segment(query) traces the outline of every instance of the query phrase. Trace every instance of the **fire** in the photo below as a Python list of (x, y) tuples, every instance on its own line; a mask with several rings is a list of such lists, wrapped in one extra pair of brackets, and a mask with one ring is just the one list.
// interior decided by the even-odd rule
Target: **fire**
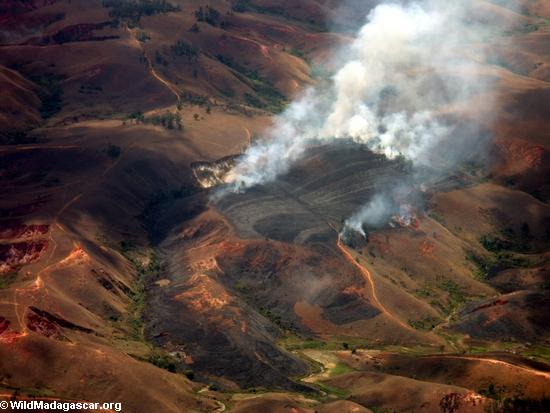
[(180, 301), (185, 301), (185, 303), (195, 311), (199, 313), (204, 313), (211, 309), (218, 310), (228, 305), (232, 300), (225, 290), (205, 274), (194, 274), (190, 280), (191, 288), (175, 296), (174, 299)]
[(420, 252), (422, 256), (431, 256), (433, 253), (435, 249), (435, 244), (432, 242), (428, 240), (424, 240), (421, 244), (420, 248)]
[(190, 269), (194, 272), (204, 272), (214, 270), (221, 272), (223, 272), (222, 271), (218, 264), (217, 260), (213, 257), (209, 257), (209, 258), (195, 262), (190, 265)]
[(21, 332), (17, 332), (10, 330), (7, 331), (0, 335), (0, 343), (3, 344), (12, 344), (17, 341), (28, 335), (27, 331), (22, 333)]
[(74, 249), (71, 251), (69, 255), (59, 262), (60, 265), (64, 265), (69, 263), (73, 261), (76, 263), (81, 263), (89, 260), (90, 258), (88, 254), (84, 251), (80, 245), (76, 244)]
[(500, 142), (498, 146), (504, 158), (511, 161), (520, 162), (530, 168), (536, 169), (540, 167), (542, 163), (542, 159), (545, 151), (543, 147), (539, 145), (531, 146), (521, 143), (514, 142), (510, 143), (504, 142)]
[(237, 159), (236, 155), (232, 155), (213, 162), (197, 162), (192, 165), (193, 174), (199, 185), (203, 188), (208, 189), (231, 181), (230, 175)]
[(399, 209), (399, 213), (391, 217), (389, 225), (393, 227), (399, 226), (405, 228), (409, 226), (417, 230), (420, 224), (415, 210), (413, 206), (409, 204), (402, 204)]
[(34, 283), (34, 289), (40, 289), (44, 287), (44, 283), (41, 277), (38, 275), (35, 280)]

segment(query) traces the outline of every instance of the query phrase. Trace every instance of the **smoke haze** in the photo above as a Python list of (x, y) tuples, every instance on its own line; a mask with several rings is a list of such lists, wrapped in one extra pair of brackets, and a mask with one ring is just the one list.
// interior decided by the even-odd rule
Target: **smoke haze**
[[(465, 1), (458, 4), (438, 0), (398, 4), (382, 4), (371, 10), (364, 25), (349, 48), (342, 52), (342, 64), (333, 77), (329, 86), (309, 89), (277, 118), (273, 126), (259, 142), (253, 144), (243, 155), (227, 178), (228, 185), (223, 191), (239, 191), (274, 180), (299, 159), (312, 141), (330, 142), (342, 139), (351, 139), (390, 159), (401, 157), (412, 163), (414, 172), (411, 184), (418, 186), (425, 180), (447, 173), (479, 147), (481, 133), (477, 126), (476, 106), (486, 114), (491, 103), (484, 93), (488, 86), (487, 77), (480, 74), (478, 62), (483, 60), (483, 51), (479, 44), (493, 29), (474, 24), (469, 16), (475, 15), (474, 2)], [(348, 225), (360, 231), (362, 224), (378, 223), (382, 218), (380, 210), (386, 213), (392, 204), (392, 188), (388, 188), (387, 193), (375, 195), (366, 205), (347, 221)], [(457, 120), (456, 112), (468, 113), (468, 130), (461, 130), (465, 123)]]

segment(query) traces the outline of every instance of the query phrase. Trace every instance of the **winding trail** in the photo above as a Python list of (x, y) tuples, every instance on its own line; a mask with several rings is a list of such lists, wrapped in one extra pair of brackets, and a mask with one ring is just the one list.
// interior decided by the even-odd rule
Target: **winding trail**
[(354, 258), (352, 254), (350, 253), (342, 242), (340, 234), (338, 234), (337, 243), (337, 247), (347, 261), (348, 261), (359, 270), (361, 274), (370, 287), (370, 292), (373, 302), (386, 316), (392, 320), (401, 327), (410, 331), (415, 331), (412, 327), (400, 320), (385, 307), (378, 298), (375, 287), (374, 280), (370, 272)]
[(146, 53), (143, 47), (139, 41), (134, 34), (133, 30), (126, 26), (126, 30), (127, 30), (130, 36), (131, 40), (133, 40), (137, 47), (141, 52), (143, 56), (147, 63), (148, 69), (151, 75), (159, 82), (171, 92), (176, 98), (178, 106), (181, 102), (181, 98), (179, 89), (174, 85), (170, 82), (162, 77), (155, 69), (150, 58)]
[(507, 362), (497, 359), (490, 358), (469, 356), (449, 355), (433, 355), (429, 356), (423, 356), (423, 358), (443, 358), (464, 360), (482, 362), (495, 365), (511, 368), (515, 368), (529, 373), (535, 375), (543, 377), (550, 380), (550, 373), (520, 365)]

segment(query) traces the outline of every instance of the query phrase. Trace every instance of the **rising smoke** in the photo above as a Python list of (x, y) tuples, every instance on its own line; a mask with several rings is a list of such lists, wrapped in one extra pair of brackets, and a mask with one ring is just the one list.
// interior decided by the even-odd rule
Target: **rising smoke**
[[(237, 192), (267, 182), (288, 171), (289, 167), (302, 156), (311, 140), (329, 142), (341, 139), (352, 139), (391, 159), (402, 157), (412, 163), (415, 173), (410, 186), (418, 186), (428, 178), (448, 173), (472, 151), (478, 149), (472, 144), (480, 140), (476, 107), (486, 109), (491, 103), (483, 92), (487, 87), (487, 77), (481, 75), (479, 63), (483, 58), (483, 50), (479, 45), (492, 29), (474, 24), (470, 16), (475, 15), (474, 1), (449, 2), (442, 0), (427, 0), (406, 4), (382, 4), (371, 10), (364, 25), (351, 45), (343, 54), (343, 63), (333, 76), (330, 87), (310, 88), (280, 115), (262, 140), (248, 148), (226, 179), (229, 184), (224, 190)], [(347, 221), (347, 225), (361, 232), (364, 224), (378, 224), (392, 207), (395, 188), (388, 188), (385, 193), (377, 194)], [(467, 134), (457, 113), (462, 113), (462, 120), (469, 115)]]

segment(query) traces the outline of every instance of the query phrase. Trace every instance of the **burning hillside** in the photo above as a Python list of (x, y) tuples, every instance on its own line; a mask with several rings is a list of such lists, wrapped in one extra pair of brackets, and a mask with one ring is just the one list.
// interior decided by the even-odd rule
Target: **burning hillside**
[(229, 177), (238, 159), (238, 155), (233, 155), (211, 162), (196, 162), (191, 165), (195, 179), (200, 186), (206, 189), (215, 187), (226, 183), (229, 181)]

